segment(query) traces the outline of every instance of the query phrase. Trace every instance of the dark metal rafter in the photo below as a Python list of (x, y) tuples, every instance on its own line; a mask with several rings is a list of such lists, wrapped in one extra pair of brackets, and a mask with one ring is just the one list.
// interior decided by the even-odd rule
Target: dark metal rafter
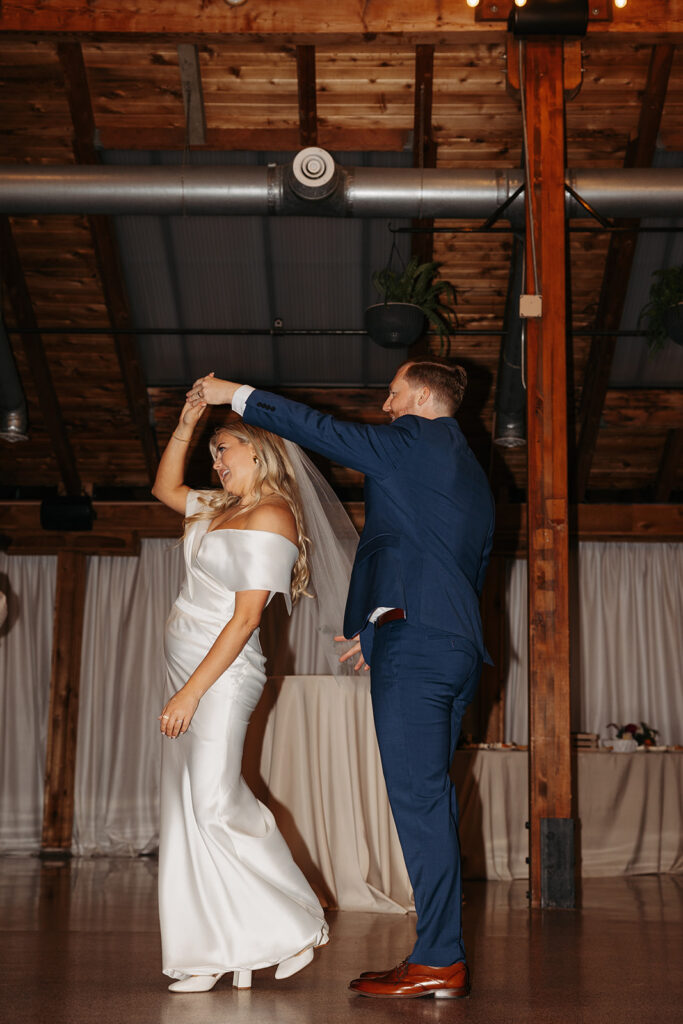
[[(579, 434), (576, 463), (575, 499), (579, 502), (585, 500), (616, 343), (616, 333), (592, 342), (586, 366), (579, 419)], [(654, 155), (675, 49), (672, 44), (659, 44), (653, 47), (641, 108), (637, 135), (627, 152), (625, 162), (627, 168), (650, 167)], [(606, 261), (596, 323), (597, 330), (618, 331), (626, 297), (636, 247), (638, 220), (621, 221), (619, 226), (633, 229), (622, 234), (611, 234)]]
[(9, 218), (0, 215), (0, 272), (18, 327), (27, 330), (21, 336), (22, 347), (32, 375), (43, 420), (58, 464), (61, 478), (68, 495), (80, 495), (82, 488), (77, 462), (67, 434), (29, 291), (24, 274)]
[[(101, 163), (95, 145), (95, 122), (81, 45), (77, 42), (59, 43), (58, 49), (74, 130), (74, 152), (78, 163), (95, 165)], [(136, 340), (133, 335), (115, 333), (114, 339), (130, 414), (138, 432), (150, 481), (154, 480), (159, 459), (156, 437), (151, 425), (150, 408)], [(131, 326), (131, 318), (121, 268), (118, 247), (112, 223), (108, 216), (92, 215), (88, 218), (100, 275), (100, 280), (108, 313), (113, 327), (125, 330)]]
[(669, 430), (661, 462), (659, 468), (655, 488), (655, 501), (662, 503), (670, 501), (672, 492), (675, 487), (676, 479), (679, 468), (683, 462), (683, 428)]
[[(413, 141), (413, 165), (417, 168), (435, 168), (437, 161), (437, 146), (433, 136), (432, 117), (434, 57), (435, 47), (431, 45), (417, 45), (415, 51), (415, 83)], [(433, 256), (433, 238), (430, 233), (412, 235), (412, 253), (423, 262), (430, 262)], [(416, 219), (411, 226), (415, 229), (428, 232), (434, 225), (433, 219)]]
[[(415, 47), (415, 83), (413, 133), (413, 167), (420, 169), (436, 167), (437, 148), (433, 137), (432, 120), (434, 46), (420, 44)], [(415, 233), (411, 237), (411, 255), (421, 262), (431, 262), (433, 258), (433, 218), (416, 218), (410, 224)], [(409, 358), (423, 358), (428, 352), (428, 341), (426, 331), (410, 349)]]

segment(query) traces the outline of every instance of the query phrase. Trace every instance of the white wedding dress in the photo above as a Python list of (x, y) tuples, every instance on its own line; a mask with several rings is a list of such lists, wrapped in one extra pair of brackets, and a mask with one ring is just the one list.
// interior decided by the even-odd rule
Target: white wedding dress
[[(248, 721), (265, 684), (264, 661), (256, 629), (236, 660), (203, 696), (187, 732), (175, 739), (163, 739), (159, 865), (159, 895), (163, 972), (173, 978), (270, 967), (308, 947), (327, 943), (327, 925), (319, 902), (294, 860), (269, 811), (250, 791), (241, 775), (242, 752)], [(165, 626), (165, 650), (168, 672), (166, 699), (183, 686), (234, 612), (235, 591), (256, 589), (283, 593), (288, 604), (292, 569), (298, 553), (294, 543), (271, 532), (223, 529), (207, 532), (210, 519), (191, 524), (184, 541), (186, 579)], [(191, 491), (187, 501), (187, 516), (199, 510), (199, 492)]]

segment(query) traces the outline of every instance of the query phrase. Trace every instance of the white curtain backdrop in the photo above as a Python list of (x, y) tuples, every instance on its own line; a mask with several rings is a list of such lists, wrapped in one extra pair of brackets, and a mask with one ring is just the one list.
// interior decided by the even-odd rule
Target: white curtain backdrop
[[(140, 559), (92, 557), (88, 564), (76, 771), (75, 852), (116, 854), (148, 851), (156, 845), (160, 736), (156, 728), (165, 676), (161, 648), (164, 623), (182, 578), (182, 550), (170, 541), (143, 541)], [(683, 544), (592, 544), (582, 544), (579, 554), (579, 607), (574, 680), (573, 727), (603, 734), (609, 721), (646, 721), (659, 729), (662, 743), (683, 743)], [(0, 631), (0, 713), (1, 717), (0, 852), (30, 852), (39, 848), (56, 563), (55, 557), (0, 556), (0, 588), (10, 595), (10, 616)], [(526, 562), (510, 564), (508, 591), (509, 660), (506, 689), (507, 740), (527, 742)], [(309, 714), (310, 750), (329, 763), (309, 766), (313, 784), (333, 770), (337, 781), (358, 772), (348, 753), (347, 723), (372, 722), (360, 696), (344, 725), (334, 702), (344, 694), (341, 684), (328, 693), (332, 717), (325, 726), (337, 744), (333, 764), (330, 743), (315, 737), (315, 722), (321, 723), (326, 689), (318, 683)], [(329, 672), (317, 658), (310, 622), (302, 611), (286, 636), (273, 643), (273, 623), (264, 625), (263, 636), (272, 675), (303, 676)], [(276, 799), (290, 790), (277, 749), (264, 744), (260, 772)], [(362, 876), (371, 887), (381, 888), (374, 849), (360, 854)], [(367, 792), (369, 774), (363, 784), (368, 802), (360, 809), (355, 797), (342, 813), (373, 816), (380, 789)], [(356, 740), (367, 773), (374, 771), (368, 737), (360, 733)], [(280, 717), (303, 698), (293, 685), (279, 690), (289, 703), (282, 704)], [(358, 818), (347, 826), (356, 836), (369, 835), (367, 822)], [(340, 803), (339, 789), (325, 801), (324, 813)], [(297, 686), (312, 695), (311, 687), (301, 681)], [(396, 867), (396, 885), (405, 885)], [(270, 726), (260, 734), (268, 739)]]
[(0, 552), (0, 589), (7, 599), (7, 616), (0, 630), (0, 852), (11, 853), (31, 852), (39, 847), (42, 823), (44, 773), (51, 666), (51, 655), (57, 560), (55, 556), (9, 557)]
[(81, 672), (75, 790), (74, 853), (132, 854), (153, 849), (157, 841), (161, 738), (156, 719), (162, 709), (165, 672), (162, 647), (164, 624), (183, 579), (182, 548), (169, 539), (142, 541), (140, 557), (91, 557), (88, 562)]
[[(683, 744), (683, 544), (592, 543), (579, 545), (577, 591), (572, 602), (573, 624), (572, 667), (572, 729), (607, 735), (607, 723), (645, 722), (659, 730), (659, 744)], [(517, 560), (510, 564), (507, 594), (509, 637), (509, 662), (506, 684), (506, 741), (528, 743), (527, 695), (528, 691), (527, 604), (527, 561)]]

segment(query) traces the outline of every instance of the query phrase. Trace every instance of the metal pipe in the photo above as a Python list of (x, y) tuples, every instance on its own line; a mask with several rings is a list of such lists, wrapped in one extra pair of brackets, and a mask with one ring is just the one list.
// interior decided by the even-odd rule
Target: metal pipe
[(6, 441), (14, 442), (28, 439), (28, 422), (26, 401), (2, 317), (0, 315), (0, 438)]
[[(443, 169), (345, 168), (334, 164), (334, 173), (320, 186), (315, 180), (305, 180), (306, 161), (302, 180), (297, 178), (295, 165), (210, 167), (34, 166), (0, 166), (0, 213), (11, 214), (261, 215), (276, 214), (375, 217), (479, 219), (491, 216), (516, 190), (524, 179), (519, 169), (479, 170)], [(569, 169), (566, 182), (604, 217), (678, 217), (683, 203), (683, 168), (651, 168), (647, 169)], [(566, 200), (568, 216), (585, 219), (590, 214), (568, 195)], [(504, 213), (507, 219), (516, 219), (524, 209), (524, 196), (519, 196)]]
[[(594, 169), (568, 170), (566, 180), (570, 186), (604, 217), (615, 218), (637, 218), (680, 217), (683, 206), (683, 168), (644, 168)], [(568, 195), (567, 200), (568, 215), (573, 218), (591, 216)]]
[(511, 251), (509, 278), (504, 317), (495, 400), (494, 443), (502, 447), (518, 447), (526, 444), (526, 389), (524, 383), (523, 360), (523, 332), (526, 324), (519, 316), (519, 303), (524, 285), (524, 241), (520, 235), (515, 234)]

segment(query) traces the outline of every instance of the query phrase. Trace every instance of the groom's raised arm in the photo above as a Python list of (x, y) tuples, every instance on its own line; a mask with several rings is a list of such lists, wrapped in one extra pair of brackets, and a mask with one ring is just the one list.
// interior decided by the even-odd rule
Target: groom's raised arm
[(204, 401), (210, 404), (232, 404), (234, 411), (243, 416), (246, 422), (270, 431), (326, 456), (344, 465), (370, 475), (381, 476), (397, 465), (414, 439), (412, 417), (406, 417), (404, 424), (376, 426), (342, 421), (305, 405), (250, 386), (221, 380), (212, 375), (199, 379), (188, 393), (188, 401)]

